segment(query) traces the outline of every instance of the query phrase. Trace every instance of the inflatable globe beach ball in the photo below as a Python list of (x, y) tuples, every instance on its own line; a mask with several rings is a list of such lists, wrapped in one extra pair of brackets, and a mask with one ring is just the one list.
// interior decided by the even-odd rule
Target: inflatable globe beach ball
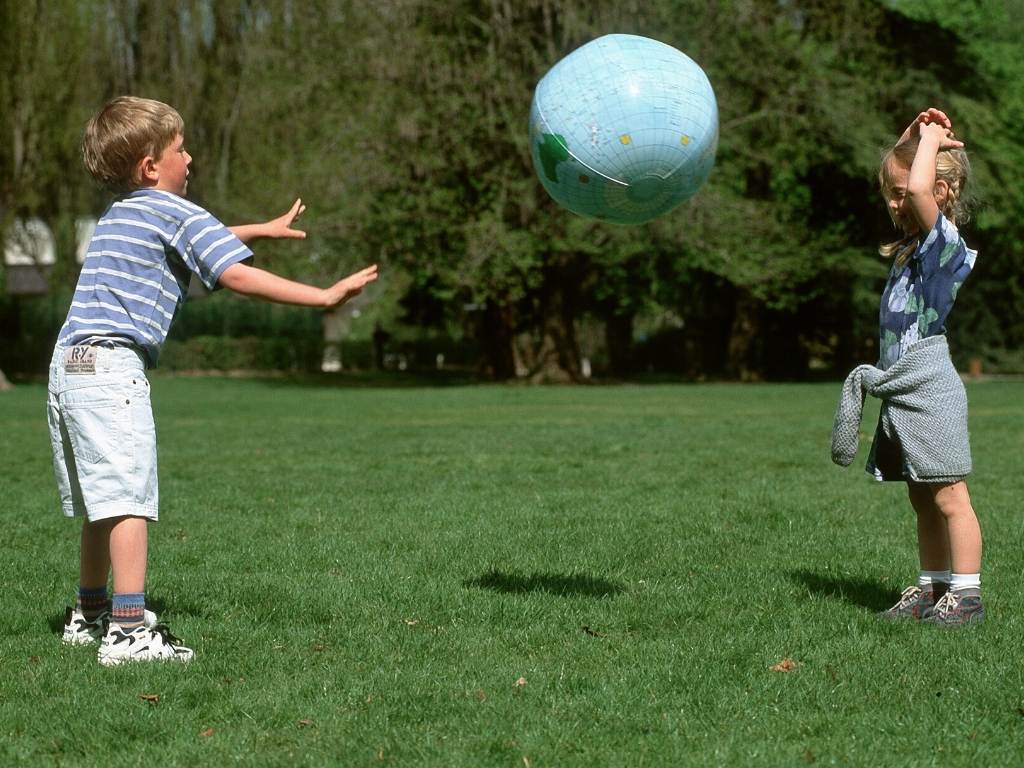
[(709, 80), (699, 66), (685, 54), (664, 43), (638, 36), (612, 33), (589, 42), (559, 61), (538, 83), (531, 106), (530, 139), (533, 162), (543, 186), (556, 202), (577, 214), (618, 224), (639, 224), (660, 216), (695, 194), (712, 171), (718, 139), (718, 117), (716, 100)]

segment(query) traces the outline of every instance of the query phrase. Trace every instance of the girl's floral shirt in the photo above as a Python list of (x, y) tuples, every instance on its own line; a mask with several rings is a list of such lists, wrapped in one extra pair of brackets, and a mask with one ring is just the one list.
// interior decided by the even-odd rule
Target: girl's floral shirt
[(891, 367), (916, 340), (945, 333), (945, 321), (954, 304), (959, 289), (973, 269), (978, 253), (968, 248), (955, 225), (940, 213), (934, 227), (903, 266), (893, 266), (881, 299), (880, 314), (880, 353), (878, 367), (885, 370)]

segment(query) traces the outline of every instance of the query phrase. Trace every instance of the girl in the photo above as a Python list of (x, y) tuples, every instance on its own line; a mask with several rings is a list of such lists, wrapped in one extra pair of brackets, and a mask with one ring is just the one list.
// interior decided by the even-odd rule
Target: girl
[[(966, 189), (971, 169), (962, 142), (955, 138), (949, 118), (934, 107), (919, 115), (894, 146), (883, 155), (879, 175), (880, 186), (893, 222), (905, 237), (880, 249), (881, 255), (895, 258), (880, 304), (880, 358), (877, 368), (892, 373), (898, 362), (919, 372), (922, 366), (903, 360), (913, 348), (919, 359), (924, 348), (941, 348), (940, 373), (945, 390), (941, 398), (926, 386), (920, 388), (938, 414), (913, 436), (896, 428), (898, 400), (883, 398), (882, 412), (866, 469), (879, 480), (906, 480), (910, 499), (916, 513), (920, 562), (918, 585), (906, 588), (897, 604), (880, 615), (889, 618), (913, 618), (948, 627), (981, 622), (984, 616), (980, 593), (981, 533), (964, 478), (971, 468), (966, 428), (966, 396), (948, 358), (944, 340), (924, 341), (944, 334), (946, 321), (960, 287), (973, 268), (977, 253), (967, 247), (956, 226), (968, 217)], [(952, 444), (945, 442), (926, 459), (922, 458), (938, 441), (917, 438), (920, 433), (948, 433), (951, 429), (958, 435)], [(915, 471), (926, 464), (933, 472)], [(955, 401), (960, 407), (946, 406)]]

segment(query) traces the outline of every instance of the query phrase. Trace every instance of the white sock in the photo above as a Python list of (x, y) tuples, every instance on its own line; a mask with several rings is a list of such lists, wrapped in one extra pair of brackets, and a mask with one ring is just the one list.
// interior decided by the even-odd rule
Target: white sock
[(921, 570), (919, 574), (918, 586), (922, 588), (929, 586), (935, 583), (940, 583), (949, 584), (951, 581), (951, 572), (947, 570), (931, 571), (933, 570)]
[(952, 573), (952, 577), (950, 585), (950, 589), (954, 591), (971, 588), (980, 590), (980, 573), (964, 574)]

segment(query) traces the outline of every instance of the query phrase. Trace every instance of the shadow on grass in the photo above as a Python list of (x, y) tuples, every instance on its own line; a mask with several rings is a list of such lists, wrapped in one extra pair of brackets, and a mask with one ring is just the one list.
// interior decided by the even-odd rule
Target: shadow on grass
[(894, 593), (892, 589), (881, 582), (876, 580), (853, 577), (840, 576), (829, 573), (822, 574), (806, 570), (800, 570), (788, 573), (791, 579), (814, 593), (835, 598), (870, 609), (875, 612), (883, 610), (891, 606), (898, 597), (898, 593)]
[(485, 589), (497, 592), (510, 593), (545, 592), (557, 595), (569, 596), (602, 597), (618, 594), (626, 590), (621, 584), (605, 579), (584, 574), (563, 574), (537, 573), (526, 575), (514, 572), (507, 573), (496, 569), (492, 569), (480, 576), (464, 581), (466, 587)]

